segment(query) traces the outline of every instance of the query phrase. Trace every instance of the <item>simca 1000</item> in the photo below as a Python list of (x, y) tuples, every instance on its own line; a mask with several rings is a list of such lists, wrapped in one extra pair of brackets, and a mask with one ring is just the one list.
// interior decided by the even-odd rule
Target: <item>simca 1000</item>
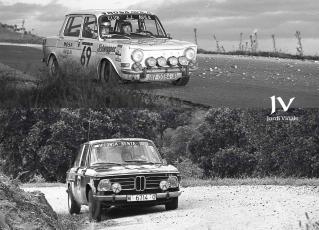
[(174, 40), (165, 31), (158, 17), (152, 13), (144, 11), (122, 10), (124, 11), (92, 10), (71, 13), (67, 15), (58, 35), (59, 36), (49, 37), (43, 40), (43, 61), (47, 63), (50, 75), (56, 77), (61, 72), (63, 64), (72, 62), (79, 66), (79, 70), (88, 69), (93, 70), (98, 80), (109, 82), (125, 82), (134, 81), (147, 82), (162, 81), (171, 82), (176, 85), (186, 85), (189, 80), (191, 72), (197, 68), (196, 58), (197, 52), (197, 46), (192, 43), (184, 41)]

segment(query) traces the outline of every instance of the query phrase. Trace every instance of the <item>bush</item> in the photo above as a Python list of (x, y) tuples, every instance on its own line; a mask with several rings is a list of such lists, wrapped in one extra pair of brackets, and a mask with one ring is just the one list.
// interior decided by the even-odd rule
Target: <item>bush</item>
[(243, 150), (235, 147), (230, 147), (232, 148), (223, 149), (217, 152), (214, 156), (212, 160), (212, 172), (213, 176), (220, 177), (243, 177), (252, 176), (256, 166), (256, 155), (250, 154)]

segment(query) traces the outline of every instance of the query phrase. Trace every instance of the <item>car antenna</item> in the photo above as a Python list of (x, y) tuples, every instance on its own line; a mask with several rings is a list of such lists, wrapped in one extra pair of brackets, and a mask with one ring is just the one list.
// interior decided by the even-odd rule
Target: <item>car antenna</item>
[(88, 143), (90, 140), (90, 128), (91, 118), (92, 114), (90, 108), (89, 111), (90, 113), (89, 118), (89, 122), (88, 120), (89, 124), (87, 138)]

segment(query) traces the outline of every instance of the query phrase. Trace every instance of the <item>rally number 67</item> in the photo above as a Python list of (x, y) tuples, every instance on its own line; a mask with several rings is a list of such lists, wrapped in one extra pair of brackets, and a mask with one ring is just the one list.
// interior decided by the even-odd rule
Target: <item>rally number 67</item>
[(91, 47), (88, 47), (84, 46), (82, 52), (80, 59), (81, 65), (84, 66), (84, 65), (88, 66), (90, 59), (92, 51), (91, 52)]

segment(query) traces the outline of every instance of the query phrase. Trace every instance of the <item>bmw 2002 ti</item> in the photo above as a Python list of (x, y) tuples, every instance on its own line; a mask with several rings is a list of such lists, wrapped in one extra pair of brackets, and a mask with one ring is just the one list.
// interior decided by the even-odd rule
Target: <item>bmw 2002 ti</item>
[(68, 196), (68, 206), (70, 214), (76, 213), (80, 213), (81, 205), (89, 205), (89, 219), (100, 221), (102, 209), (114, 206), (148, 206), (164, 204), (167, 211), (168, 210), (178, 209), (178, 198), (181, 193), (179, 188), (180, 180), (179, 172), (173, 165), (167, 165), (166, 161), (161, 158), (156, 147), (152, 141), (146, 139), (128, 138), (124, 139), (110, 139), (90, 141), (82, 145), (72, 168), (68, 170), (66, 179)]
[(69, 61), (71, 61), (85, 68), (92, 68), (96, 73), (97, 79), (102, 80), (116, 82), (121, 81), (125, 82), (130, 81), (152, 82), (155, 81), (169, 81), (176, 85), (186, 85), (189, 80), (191, 72), (197, 68), (196, 58), (197, 50), (197, 46), (190, 42), (175, 40), (170, 37), (165, 31), (160, 21), (157, 16), (149, 12), (143, 11), (122, 11), (95, 10), (75, 12), (67, 15), (58, 35), (54, 37), (49, 37), (43, 40), (43, 61), (48, 64), (50, 76), (56, 76), (63, 65)]

